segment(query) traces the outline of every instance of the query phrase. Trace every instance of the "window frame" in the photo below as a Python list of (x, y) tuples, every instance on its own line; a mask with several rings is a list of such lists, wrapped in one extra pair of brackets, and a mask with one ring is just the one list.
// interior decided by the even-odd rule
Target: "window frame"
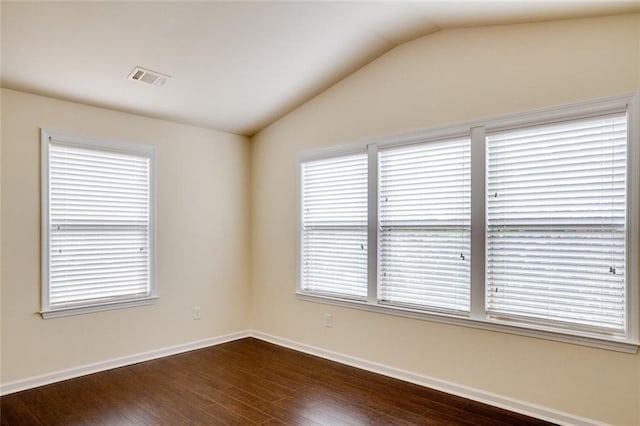
[[(297, 245), (297, 272), (296, 295), (299, 300), (323, 303), (405, 317), (539, 338), (629, 353), (636, 353), (640, 344), (640, 312), (638, 266), (633, 264), (632, 259), (638, 259), (640, 238), (640, 112), (640, 93), (635, 92), (571, 104), (512, 114), (449, 126), (364, 140), (343, 145), (300, 152), (297, 159), (297, 218), (298, 224)], [(560, 121), (592, 117), (626, 110), (628, 121), (627, 168), (627, 225), (626, 229), (627, 317), (626, 335), (615, 335), (490, 317), (485, 308), (485, 282), (486, 176), (486, 134), (515, 128), (548, 124)], [(377, 150), (382, 147), (407, 145), (467, 136), (471, 138), (471, 304), (469, 315), (456, 314), (380, 304), (377, 300), (377, 264), (378, 260), (377, 209)], [(306, 161), (349, 154), (365, 148), (368, 153), (368, 296), (366, 301), (356, 301), (304, 292), (301, 288), (300, 264), (302, 260), (301, 250), (301, 164)]]
[[(41, 287), (41, 309), (40, 313), (43, 319), (47, 319), (93, 312), (153, 304), (158, 299), (156, 268), (156, 174), (155, 147), (151, 145), (70, 134), (42, 128), (41, 133), (41, 271), (42, 276)], [(51, 141), (64, 145), (92, 150), (139, 156), (149, 159), (149, 295), (97, 302), (90, 302), (69, 306), (54, 308), (50, 307), (49, 292), (49, 222), (50, 218), (49, 199), (50, 192), (49, 181), (49, 147)]]

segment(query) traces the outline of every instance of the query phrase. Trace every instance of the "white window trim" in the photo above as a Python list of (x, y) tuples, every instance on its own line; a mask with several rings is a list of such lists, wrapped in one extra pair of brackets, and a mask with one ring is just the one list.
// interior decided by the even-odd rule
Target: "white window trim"
[[(47, 129), (41, 129), (41, 207), (42, 211), (41, 234), (41, 265), (42, 283), (41, 302), (42, 308), (40, 312), (42, 318), (47, 319), (107, 310), (154, 304), (158, 297), (156, 277), (156, 228), (155, 224), (156, 198), (156, 177), (155, 150), (154, 146), (150, 145), (69, 134)], [(150, 294), (146, 296), (131, 298), (52, 309), (49, 305), (49, 197), (48, 190), (49, 186), (49, 140), (54, 140), (70, 146), (75, 146), (83, 148), (95, 148), (99, 150), (119, 153), (139, 155), (150, 159), (150, 232), (149, 239), (150, 261)]]
[[(299, 300), (322, 303), (411, 318), (569, 343), (635, 354), (640, 346), (640, 312), (638, 268), (631, 259), (638, 259), (640, 254), (640, 149), (640, 93), (631, 93), (563, 106), (547, 108), (529, 112), (512, 114), (502, 117), (479, 120), (462, 124), (360, 141), (344, 145), (303, 152), (298, 155), (297, 168), (297, 218), (298, 222), (297, 279), (296, 294)], [(628, 332), (626, 336), (609, 336), (577, 330), (488, 318), (485, 306), (485, 133), (525, 126), (550, 123), (570, 119), (576, 119), (624, 110), (628, 111), (628, 123), (629, 141), (628, 145), (627, 218), (627, 300)], [(301, 164), (306, 161), (342, 155), (367, 150), (369, 157), (369, 176), (377, 176), (377, 154), (378, 148), (393, 145), (401, 145), (471, 135), (471, 230), (471, 309), (468, 315), (455, 315), (384, 305), (377, 302), (377, 210), (377, 179), (369, 177), (369, 217), (368, 236), (369, 248), (368, 271), (368, 300), (363, 302), (303, 292), (300, 286), (301, 238)]]

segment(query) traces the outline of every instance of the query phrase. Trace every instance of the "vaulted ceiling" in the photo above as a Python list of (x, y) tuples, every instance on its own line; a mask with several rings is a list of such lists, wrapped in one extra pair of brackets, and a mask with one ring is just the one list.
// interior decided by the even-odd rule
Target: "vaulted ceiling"
[[(307, 100), (395, 46), (410, 40), (448, 28), (537, 21), (624, 13), (640, 11), (640, 0), (624, 1), (461, 1), (389, 2), (118, 2), (2, 2), (2, 86), (79, 102), (246, 135), (252, 135)], [(136, 65), (172, 76), (163, 87), (157, 87), (126, 79)]]

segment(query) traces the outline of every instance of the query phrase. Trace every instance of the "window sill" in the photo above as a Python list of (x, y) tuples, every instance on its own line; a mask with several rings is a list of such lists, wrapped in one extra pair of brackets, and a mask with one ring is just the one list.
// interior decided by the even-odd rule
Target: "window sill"
[(84, 314), (88, 313), (126, 308), (154, 304), (158, 298), (157, 296), (151, 296), (151, 297), (129, 300), (119, 301), (115, 301), (97, 304), (54, 309), (40, 312), (43, 319), (47, 319)]
[(333, 305), (392, 315), (453, 325), (463, 326), (490, 331), (494, 331), (579, 345), (633, 354), (637, 353), (640, 342), (633, 342), (615, 338), (609, 339), (583, 332), (568, 333), (551, 329), (547, 330), (521, 325), (507, 324), (503, 321), (486, 318), (488, 319), (481, 320), (441, 313), (426, 312), (399, 307), (392, 307), (384, 305), (337, 298), (305, 293), (297, 291), (296, 295), (299, 300)]

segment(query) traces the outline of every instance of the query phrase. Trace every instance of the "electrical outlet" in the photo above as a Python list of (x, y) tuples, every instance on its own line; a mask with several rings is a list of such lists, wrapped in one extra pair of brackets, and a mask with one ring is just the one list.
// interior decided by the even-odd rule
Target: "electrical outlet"
[(332, 326), (332, 314), (326, 313), (324, 315), (324, 327), (331, 328)]
[(193, 308), (193, 320), (200, 320), (201, 318), (201, 308), (198, 306), (197, 306)]

